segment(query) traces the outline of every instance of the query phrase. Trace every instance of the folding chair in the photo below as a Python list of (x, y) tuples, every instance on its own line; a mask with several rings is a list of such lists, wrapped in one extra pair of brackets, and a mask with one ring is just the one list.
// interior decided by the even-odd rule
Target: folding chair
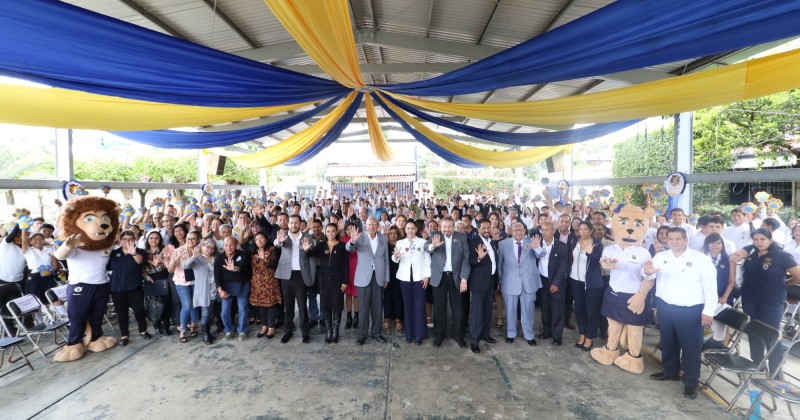
[[(18, 283), (6, 283), (0, 285), (0, 321), (13, 322), (13, 318), (9, 312), (6, 306), (7, 303), (12, 300), (23, 296), (23, 291)], [(9, 329), (9, 335), (16, 335), (10, 331)]]
[[(25, 341), (25, 338), (12, 336), (4, 321), (0, 319), (0, 368), (2, 368), (4, 361), (4, 353), (7, 348), (12, 348), (12, 353), (14, 349), (19, 350), (23, 357), (25, 363), (19, 367), (27, 365), (31, 370), (35, 370), (23, 350), (18, 346)], [(17, 370), (17, 368), (6, 373), (7, 374)]]
[[(735, 352), (738, 353), (739, 340), (737, 340), (746, 326), (750, 321), (750, 316), (740, 311), (730, 308), (726, 308), (714, 316), (714, 320), (718, 321), (724, 324), (732, 330), (730, 339), (732, 343), (736, 343)], [(726, 349), (709, 349), (704, 352), (720, 352), (724, 353), (729, 351)]]
[[(25, 335), (31, 343), (36, 351), (40, 353), (48, 364), (49, 360), (38, 344), (39, 340), (41, 336), (49, 333), (54, 333), (54, 344), (56, 344), (56, 349), (67, 343), (68, 339), (62, 330), (69, 322), (65, 320), (58, 320), (50, 314), (48, 309), (44, 306), (35, 295), (25, 295), (7, 303), (7, 307), (15, 322), (18, 330), (16, 336)], [(36, 323), (32, 328), (27, 328), (24, 324), (22, 318), (27, 315), (32, 315), (43, 309), (50, 318), (51, 322)], [(57, 333), (60, 333), (64, 341), (59, 343), (57, 340)]]
[[(55, 306), (54, 301), (60, 300), (64, 305), (68, 305), (68, 300), (67, 289), (68, 285), (62, 285), (47, 290), (45, 294), (52, 313), (55, 315), (55, 319), (66, 320), (68, 321), (68, 316), (59, 315), (57, 311), (55, 311)], [(112, 331), (116, 331), (113, 325), (108, 317), (106, 312), (106, 314), (104, 314), (104, 318), (107, 323), (112, 330)]]
[(67, 285), (63, 285), (55, 287), (49, 289), (45, 292), (45, 296), (48, 302), (51, 311), (57, 319), (62, 320), (68, 320), (68, 317), (59, 315), (55, 308), (55, 302), (58, 301), (62, 302), (62, 304), (66, 304), (67, 300)]
[[(790, 415), (793, 419), (797, 419), (792, 410), (792, 405), (796, 404), (800, 404), (800, 386), (795, 382), (782, 379), (776, 379), (773, 373), (773, 377), (768, 379), (752, 379), (751, 384), (763, 391), (758, 396), (751, 404), (750, 409), (744, 417), (749, 419), (754, 410), (760, 403), (765, 394), (771, 396), (773, 403), (773, 408), (777, 409), (777, 405), (776, 398), (785, 401)], [(800, 341), (794, 341), (784, 355), (781, 365), (782, 367), (786, 361), (790, 356), (800, 359)], [(766, 408), (772, 412), (777, 411), (768, 407)]]
[[(727, 402), (723, 396), (709, 384), (720, 370), (730, 371), (737, 374), (741, 381), (736, 394), (727, 406), (726, 411), (730, 411), (738, 399), (744, 392), (747, 385), (756, 374), (763, 374), (767, 377), (770, 377), (768, 360), (770, 355), (779, 344), (782, 332), (758, 320), (752, 320), (745, 326), (741, 335), (737, 338), (737, 342), (725, 353), (705, 353), (704, 357), (714, 369), (704, 384), (704, 388), (709, 389), (719, 396), (723, 401)], [(734, 349), (745, 334), (749, 341), (760, 340), (765, 346), (765, 355), (762, 361), (757, 362), (734, 353)]]

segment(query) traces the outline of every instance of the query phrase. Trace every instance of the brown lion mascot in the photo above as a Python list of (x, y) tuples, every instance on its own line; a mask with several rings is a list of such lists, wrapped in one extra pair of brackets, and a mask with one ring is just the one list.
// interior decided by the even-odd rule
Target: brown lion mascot
[(68, 303), (68, 314), (70, 321), (69, 339), (66, 346), (53, 358), (61, 363), (79, 359), (84, 356), (85, 349), (94, 352), (104, 351), (116, 345), (116, 338), (103, 336), (102, 325), (103, 317), (109, 300), (110, 288), (106, 267), (119, 230), (119, 220), (120, 210), (114, 201), (102, 197), (85, 196), (71, 198), (62, 208), (59, 218), (59, 229), (66, 238), (54, 255), (58, 260), (66, 260), (69, 268)]
[[(612, 219), (612, 230), (616, 244), (604, 248), (600, 263), (603, 268), (610, 270), (610, 281), (603, 298), (601, 313), (608, 321), (608, 340), (606, 346), (591, 350), (591, 356), (598, 362), (605, 365), (614, 364), (626, 371), (640, 375), (645, 368), (641, 353), (644, 326), (651, 322), (651, 312), (646, 298), (653, 285), (653, 280), (644, 280), (642, 270), (645, 262), (651, 260), (650, 254), (642, 245), (651, 219), (654, 215), (654, 209), (649, 207), (645, 209), (636, 206), (621, 204), (614, 209)], [(625, 346), (627, 340), (628, 351), (620, 356), (619, 346)]]

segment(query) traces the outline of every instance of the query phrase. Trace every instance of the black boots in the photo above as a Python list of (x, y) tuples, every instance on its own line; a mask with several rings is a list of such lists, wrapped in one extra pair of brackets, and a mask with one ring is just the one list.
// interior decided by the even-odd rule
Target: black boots
[(333, 327), (331, 318), (332, 318), (330, 313), (326, 313), (324, 316), (324, 321), (323, 321), (326, 329), (326, 333), (325, 342), (327, 343), (331, 343), (333, 339)]
[(358, 329), (359, 325), (359, 314), (356, 310), (356, 312), (354, 312), (353, 321), (353, 328)]
[(351, 314), (348, 310), (346, 323), (345, 325), (345, 329), (349, 329), (352, 328), (353, 324), (353, 319)]
[(332, 342), (334, 343), (338, 343), (339, 339), (339, 332), (341, 317), (341, 313), (336, 313), (338, 314), (335, 314), (333, 319), (331, 323), (332, 325), (331, 329), (328, 330), (331, 331), (332, 329)]
[(211, 335), (210, 328), (210, 323), (207, 323), (206, 325), (201, 328), (203, 328), (203, 332), (202, 339), (204, 344), (209, 345), (213, 343), (215, 338)]

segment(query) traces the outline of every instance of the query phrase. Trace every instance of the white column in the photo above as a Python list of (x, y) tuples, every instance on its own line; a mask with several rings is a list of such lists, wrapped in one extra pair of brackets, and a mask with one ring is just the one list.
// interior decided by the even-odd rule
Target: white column
[(259, 171), (259, 185), (265, 187), (266, 187), (267, 183), (267, 168), (260, 168)]
[(207, 171), (207, 156), (201, 151), (203, 150), (198, 150), (197, 165), (197, 180), (200, 185), (207, 183), (209, 179)]
[(55, 170), (57, 179), (64, 181), (69, 181), (73, 179), (74, 175), (73, 171), (72, 136), (72, 131), (68, 129), (54, 129), (55, 145)]
[[(693, 172), (693, 112), (685, 112), (675, 115), (675, 170), (682, 172), (687, 175)], [(677, 206), (683, 209), (688, 216), (692, 211), (692, 197), (693, 191), (692, 184), (687, 183), (684, 193), (680, 195), (677, 202)]]

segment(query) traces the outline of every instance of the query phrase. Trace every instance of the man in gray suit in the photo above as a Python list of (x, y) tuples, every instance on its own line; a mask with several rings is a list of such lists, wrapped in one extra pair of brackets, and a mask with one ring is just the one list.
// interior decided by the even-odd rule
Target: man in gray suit
[(431, 271), (430, 284), (433, 288), (434, 330), (435, 334), (434, 347), (440, 347), (446, 334), (448, 293), (453, 320), (453, 338), (462, 349), (467, 347), (464, 337), (466, 328), (468, 298), (467, 289), (467, 281), (470, 273), (468, 239), (464, 233), (454, 232), (454, 220), (450, 217), (444, 217), (441, 222), (441, 232), (432, 232), (425, 245), (425, 250), (431, 254)]
[(306, 239), (314, 243), (313, 236), (300, 231), (301, 217), (296, 214), (289, 217), (288, 222), (288, 232), (282, 229), (277, 232), (274, 245), (281, 250), (280, 257), (275, 277), (281, 280), (281, 285), (285, 315), (285, 333), (281, 340), (282, 343), (287, 343), (293, 335), (295, 301), (299, 310), (300, 322), (303, 343), (310, 342), (308, 315), (306, 301), (308, 287), (312, 285), (316, 276), (317, 258), (307, 256), (302, 248), (302, 240)]
[(505, 302), (507, 326), (507, 343), (512, 343), (517, 335), (517, 308), (520, 307), (523, 336), (530, 346), (536, 346), (534, 331), (534, 305), (537, 290), (542, 286), (539, 272), (535, 260), (544, 256), (544, 250), (541, 246), (541, 237), (537, 235), (533, 238), (526, 237), (526, 229), (522, 223), (513, 223), (511, 231), (513, 236), (500, 242), (499, 249), (498, 271), (501, 290)]
[(389, 260), (388, 241), (385, 236), (378, 234), (379, 225), (375, 217), (369, 217), (366, 222), (365, 230), (366, 234), (361, 233), (354, 229), (349, 232), (350, 240), (346, 245), (346, 249), (350, 252), (357, 252), (358, 258), (354, 281), (357, 291), (358, 305), (362, 314), (369, 314), (372, 324), (370, 335), (370, 320), (365, 316), (359, 326), (359, 334), (357, 340), (357, 345), (363, 345), (368, 334), (381, 343), (386, 343), (386, 339), (382, 335), (381, 331), (382, 321), (382, 313), (383, 291), (389, 284)]

